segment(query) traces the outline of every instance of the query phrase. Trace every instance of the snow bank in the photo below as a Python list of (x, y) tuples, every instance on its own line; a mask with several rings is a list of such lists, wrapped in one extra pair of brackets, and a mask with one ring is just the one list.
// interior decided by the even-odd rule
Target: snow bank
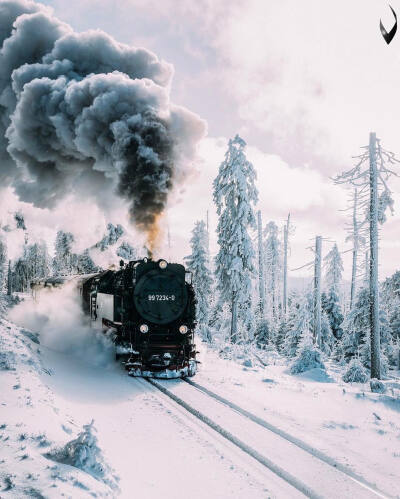
[(100, 480), (85, 469), (67, 465), (48, 458), (56, 449), (63, 448), (77, 431), (77, 426), (72, 418), (62, 412), (55, 404), (53, 394), (43, 380), (52, 374), (42, 364), (40, 358), (41, 347), (36, 336), (31, 332), (17, 327), (0, 316), (0, 391), (1, 395), (0, 434), (1, 457), (0, 462), (0, 496), (7, 491), (7, 497), (77, 497), (81, 498), (98, 497), (115, 497), (115, 491), (111, 488), (114, 478), (106, 479), (108, 468), (104, 467), (105, 476)]
[(60, 288), (45, 288), (39, 292), (35, 300), (31, 299), (23, 301), (12, 309), (9, 314), (10, 319), (15, 323), (27, 329), (40, 333), (41, 344), (53, 350), (71, 355), (84, 360), (93, 365), (106, 367), (114, 362), (114, 347), (110, 339), (101, 333), (97, 333), (90, 328), (87, 319), (83, 313), (80, 303), (79, 294), (73, 281)]

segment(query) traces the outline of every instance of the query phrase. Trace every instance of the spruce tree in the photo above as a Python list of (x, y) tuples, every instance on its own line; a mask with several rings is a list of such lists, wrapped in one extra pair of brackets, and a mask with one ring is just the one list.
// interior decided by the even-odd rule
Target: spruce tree
[(256, 228), (254, 209), (258, 194), (255, 185), (256, 173), (253, 166), (247, 159), (245, 153), (246, 142), (237, 135), (229, 141), (228, 149), (224, 159), (219, 168), (219, 172), (213, 184), (213, 195), (219, 218), (217, 229), (219, 250), (215, 260), (217, 289), (219, 293), (219, 300), (221, 304), (228, 303), (231, 313), (231, 323), (230, 340), (235, 342), (249, 334), (249, 330), (254, 322), (251, 299), (252, 278), (255, 254), (249, 230)]
[(190, 241), (192, 251), (190, 255), (184, 258), (188, 268), (192, 272), (194, 289), (196, 294), (196, 315), (198, 326), (198, 330), (203, 338), (210, 341), (211, 337), (208, 326), (210, 310), (210, 298), (212, 294), (212, 280), (209, 262), (208, 245), (208, 235), (205, 223), (204, 221), (197, 221), (192, 232), (192, 237)]
[(265, 272), (266, 292), (268, 307), (268, 314), (274, 323), (278, 319), (280, 306), (282, 274), (281, 247), (281, 243), (278, 237), (278, 226), (272, 221), (267, 224), (267, 225), (264, 231), (265, 241), (264, 245), (265, 265)]

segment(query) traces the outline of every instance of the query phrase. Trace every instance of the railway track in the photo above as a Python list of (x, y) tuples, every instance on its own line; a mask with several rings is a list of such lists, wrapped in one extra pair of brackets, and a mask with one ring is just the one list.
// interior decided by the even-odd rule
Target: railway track
[(248, 411), (192, 380), (162, 382), (147, 378), (146, 382), (228, 441), (307, 497), (314, 498), (340, 498), (344, 497), (365, 498), (391, 498), (348, 468), (322, 452), (271, 424), (267, 421)]

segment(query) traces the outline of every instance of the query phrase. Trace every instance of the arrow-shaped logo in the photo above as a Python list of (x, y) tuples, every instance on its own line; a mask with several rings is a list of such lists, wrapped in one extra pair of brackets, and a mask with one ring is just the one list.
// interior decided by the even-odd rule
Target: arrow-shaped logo
[(381, 19), (380, 22), (380, 30), (384, 39), (388, 45), (391, 42), (397, 31), (397, 16), (395, 12), (391, 6), (389, 4), (390, 9), (391, 9), (395, 19), (395, 23), (391, 30), (387, 32), (383, 25)]

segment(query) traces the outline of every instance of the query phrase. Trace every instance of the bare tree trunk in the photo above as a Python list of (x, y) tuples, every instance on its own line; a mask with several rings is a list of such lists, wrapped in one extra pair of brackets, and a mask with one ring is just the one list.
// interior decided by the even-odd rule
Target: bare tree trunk
[(288, 258), (288, 238), (290, 219), (290, 212), (288, 215), (287, 221), (284, 228), (284, 251), (283, 274), (283, 313), (286, 318), (287, 311), (287, 280)]
[(369, 256), (369, 252), (368, 249), (365, 253), (365, 276), (364, 280), (365, 282), (365, 286), (368, 286), (369, 284), (369, 274), (370, 270), (369, 266), (370, 266)]
[(316, 342), (319, 348), (321, 346), (321, 260), (322, 236), (316, 236), (315, 249), (314, 281), (314, 342)]
[(350, 307), (350, 311), (353, 307), (355, 298), (356, 286), (357, 264), (359, 237), (358, 231), (359, 231), (357, 220), (357, 213), (358, 193), (357, 189), (354, 189), (354, 196), (353, 203), (354, 201), (353, 210), (353, 236), (352, 273), (351, 284)]
[(262, 236), (262, 224), (261, 211), (258, 211), (257, 215), (258, 227), (258, 252), (259, 274), (259, 303), (260, 317), (264, 319), (265, 311), (265, 291), (264, 268), (264, 256)]
[(11, 283), (12, 278), (11, 265), (11, 260), (9, 260), (8, 265), (7, 285), (7, 295), (9, 295), (9, 297), (12, 293), (12, 281)]
[(369, 176), (370, 186), (370, 211), (369, 215), (370, 223), (370, 281), (369, 285), (370, 305), (371, 350), (371, 378), (381, 379), (380, 351), (379, 302), (378, 262), (378, 194), (377, 175), (376, 152), (376, 133), (370, 133), (369, 150), (370, 174)]
[(231, 330), (230, 337), (231, 343), (236, 343), (237, 339), (237, 303), (236, 294), (234, 293), (232, 297), (232, 305), (231, 326)]

